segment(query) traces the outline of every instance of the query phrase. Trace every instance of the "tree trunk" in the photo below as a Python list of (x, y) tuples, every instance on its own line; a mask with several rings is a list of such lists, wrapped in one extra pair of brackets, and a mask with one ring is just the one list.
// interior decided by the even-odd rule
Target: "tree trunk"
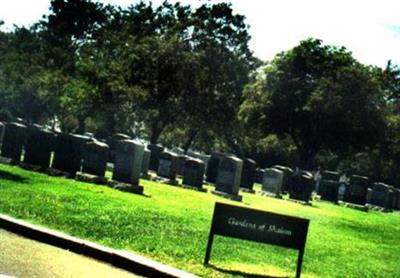
[(155, 119), (151, 125), (151, 129), (150, 142), (152, 144), (157, 144), (158, 141), (161, 134), (165, 127), (165, 126), (162, 121), (160, 121), (157, 119), (156, 121)]
[(184, 151), (184, 154), (187, 154), (188, 150), (193, 142), (198, 133), (198, 130), (196, 129), (189, 129), (187, 139), (183, 147)]
[(77, 133), (80, 134), (84, 134), (86, 127), (86, 122), (85, 124), (86, 116), (79, 116), (78, 119), (78, 126)]

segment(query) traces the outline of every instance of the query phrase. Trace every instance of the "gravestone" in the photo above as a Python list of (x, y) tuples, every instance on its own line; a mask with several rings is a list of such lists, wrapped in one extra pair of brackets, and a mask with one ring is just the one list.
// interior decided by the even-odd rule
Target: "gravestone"
[(86, 143), (91, 139), (81, 135), (60, 133), (56, 136), (53, 163), (51, 167), (57, 170), (68, 173), (70, 177), (75, 176), (76, 172), (80, 171), (81, 165), (81, 161), (83, 156), (84, 150)]
[(346, 191), (347, 186), (348, 188), (348, 183), (344, 182), (339, 182), (338, 195), (338, 200), (343, 201)]
[(360, 176), (356, 175), (352, 175), (349, 182), (344, 196), (343, 201), (350, 203), (361, 205), (365, 206), (368, 189), (370, 182), (368, 177)]
[(1, 147), (3, 140), (4, 132), (5, 128), (5, 124), (1, 122), (0, 123), (0, 147)]
[(217, 176), (216, 181), (215, 191), (226, 195), (225, 197), (240, 201), (242, 197), (238, 195), (241, 176), (242, 169), (243, 165), (243, 161), (236, 157), (227, 155), (222, 157), (218, 167), (218, 172)]
[(340, 177), (339, 173), (332, 171), (323, 171), (321, 174), (321, 180), (320, 180), (317, 192), (320, 195), (322, 200), (324, 200), (336, 203), (339, 201), (339, 187), (340, 185), (339, 181)]
[(268, 192), (273, 193), (276, 197), (280, 197), (281, 195), (282, 183), (283, 185), (284, 172), (280, 170), (273, 168), (268, 168), (264, 170), (264, 175), (262, 183), (262, 190)]
[(104, 177), (106, 170), (107, 163), (109, 155), (109, 147), (107, 144), (97, 141), (91, 141), (86, 143), (83, 156), (82, 172), (101, 177)]
[(184, 175), (183, 174), (185, 163), (186, 160), (190, 159), (190, 157), (186, 155), (182, 155), (182, 154), (177, 156), (176, 167), (176, 174), (180, 176)]
[(159, 161), (160, 155), (164, 150), (164, 148), (160, 145), (153, 144), (149, 144), (147, 147), (150, 151), (151, 152), (149, 169), (153, 171), (157, 171), (159, 166)]
[(107, 138), (106, 142), (109, 147), (109, 156), (108, 161), (112, 163), (116, 162), (115, 161), (115, 157), (117, 142), (123, 140), (127, 140), (131, 139), (130, 136), (127, 135), (122, 133), (117, 133), (115, 134), (114, 134), (108, 138)]
[(243, 160), (243, 167), (242, 171), (240, 187), (250, 191), (254, 191), (253, 187), (255, 180), (256, 162), (253, 160), (248, 158)]
[(182, 184), (194, 187), (201, 189), (202, 188), (205, 171), (205, 164), (202, 160), (193, 158), (192, 158), (185, 160), (183, 174), (183, 179)]
[(289, 181), (291, 177), (293, 174), (293, 170), (290, 168), (286, 166), (279, 165), (275, 165), (271, 168), (274, 168), (280, 170), (284, 172), (284, 176), (282, 186), (282, 192), (287, 192), (289, 189)]
[(393, 209), (400, 210), (400, 189), (396, 188), (393, 188), (394, 195), (393, 204)]
[(389, 200), (389, 186), (383, 183), (379, 182), (373, 184), (372, 190), (370, 198), (369, 203), (373, 205), (385, 208), (387, 208)]
[(159, 157), (159, 166), (157, 171), (157, 175), (161, 177), (167, 178), (171, 180), (175, 180), (176, 176), (177, 167), (178, 157), (176, 154), (169, 152), (162, 152)]
[(215, 183), (217, 179), (218, 173), (219, 165), (221, 161), (226, 155), (226, 154), (218, 152), (213, 152), (215, 153), (212, 153), (209, 161), (207, 165), (206, 174), (206, 181), (211, 183)]
[(263, 169), (256, 169), (255, 174), (255, 182), (261, 184), (263, 183), (264, 173), (265, 175), (265, 170)]
[(22, 150), (25, 143), (26, 137), (26, 126), (19, 123), (12, 122), (6, 124), (3, 137), (3, 142), (1, 148), (1, 156), (11, 159), (14, 163), (19, 163), (21, 158)]
[(50, 165), (51, 153), (54, 148), (55, 138), (55, 134), (49, 131), (44, 130), (34, 126), (27, 128), (27, 134), (26, 138), (25, 151), (23, 162), (30, 165), (40, 166), (40, 169), (43, 170), (47, 169)]
[(143, 176), (147, 178), (148, 177), (148, 173), (150, 162), (151, 151), (146, 148), (144, 150), (142, 164), (141, 172)]
[(126, 183), (130, 184), (134, 186), (138, 186), (142, 164), (143, 155), (144, 151), (144, 145), (134, 140), (122, 140), (117, 142), (116, 146), (115, 159), (113, 174), (112, 179), (119, 182)]
[(312, 174), (306, 171), (300, 171), (296, 173), (290, 178), (288, 187), (289, 189), (289, 198), (299, 200), (308, 203), (310, 200), (312, 192), (314, 189), (314, 183)]

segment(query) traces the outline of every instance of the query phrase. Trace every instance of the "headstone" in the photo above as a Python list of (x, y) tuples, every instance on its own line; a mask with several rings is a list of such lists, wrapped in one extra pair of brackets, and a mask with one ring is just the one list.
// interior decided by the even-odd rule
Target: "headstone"
[(136, 141), (132, 140), (122, 140), (117, 142), (116, 147), (115, 159), (113, 175), (112, 179), (117, 181), (134, 185), (139, 185), (139, 181), (142, 164), (143, 155), (144, 151), (144, 145)]
[(147, 147), (150, 151), (151, 152), (150, 161), (149, 170), (157, 171), (159, 166), (159, 161), (160, 155), (164, 150), (164, 148), (160, 145), (153, 144), (149, 144)]
[(348, 183), (344, 182), (339, 182), (338, 195), (338, 200), (343, 201), (346, 191), (347, 186), (348, 188)]
[(82, 172), (90, 174), (101, 177), (104, 177), (106, 170), (107, 163), (109, 155), (109, 147), (107, 144), (97, 141), (91, 141), (86, 143), (83, 156)]
[(50, 165), (51, 153), (54, 148), (55, 138), (55, 134), (49, 131), (44, 130), (34, 126), (27, 129), (27, 134), (25, 148), (25, 152), (23, 162), (30, 165), (41, 166), (39, 167), (43, 170), (47, 169)]
[(400, 210), (400, 189), (396, 188), (394, 188), (394, 192), (395, 196), (393, 203), (393, 208), (397, 210)]
[(282, 183), (283, 185), (284, 172), (280, 170), (273, 168), (268, 168), (264, 170), (264, 175), (262, 183), (262, 190), (268, 192), (273, 193), (275, 196), (280, 197), (281, 195)]
[(21, 158), (22, 150), (25, 142), (26, 136), (26, 126), (22, 124), (13, 122), (11, 123), (7, 123), (5, 126), (3, 141), (1, 148), (1, 156), (12, 159), (14, 163), (19, 163)]
[(0, 147), (1, 147), (3, 140), (4, 135), (5, 125), (4, 123), (0, 122)]
[(243, 161), (237, 157), (231, 156), (223, 156), (219, 164), (218, 168), (218, 172), (216, 180), (216, 185), (215, 189), (217, 191), (237, 196), (238, 195), (241, 176), (243, 165)]
[(306, 171), (300, 171), (296, 173), (290, 178), (288, 188), (289, 186), (289, 198), (299, 200), (308, 203), (310, 200), (312, 192), (314, 188), (314, 183), (312, 174)]
[(212, 153), (209, 161), (207, 167), (206, 172), (207, 170), (206, 177), (206, 181), (211, 183), (215, 183), (217, 179), (218, 173), (219, 165), (221, 161), (226, 155), (226, 154), (218, 152), (213, 152), (215, 153)]
[(127, 140), (132, 139), (128, 135), (120, 133), (115, 133), (117, 134), (113, 134), (111, 137), (107, 138), (106, 142), (109, 147), (109, 157), (108, 161), (112, 163), (114, 163), (115, 159), (115, 155), (116, 151), (117, 142), (123, 140)]
[(205, 164), (202, 160), (198, 159), (190, 158), (185, 161), (184, 166), (183, 175), (183, 179), (182, 184), (195, 187), (201, 189), (202, 188), (205, 171)]
[(76, 172), (80, 171), (81, 165), (81, 161), (83, 156), (84, 150), (86, 143), (90, 140), (88, 137), (80, 135), (60, 133), (56, 136), (53, 162), (51, 168), (67, 173), (71, 176), (75, 176)]
[(190, 157), (186, 155), (182, 155), (182, 154), (177, 156), (176, 167), (176, 174), (180, 176), (184, 175), (183, 174), (185, 162), (186, 160), (190, 159)]
[(340, 185), (339, 181), (340, 177), (339, 173), (332, 171), (323, 171), (321, 174), (321, 180), (320, 180), (317, 192), (320, 195), (322, 200), (324, 200), (336, 203), (339, 201), (339, 187)]
[(178, 157), (176, 154), (169, 152), (162, 152), (159, 157), (159, 166), (157, 171), (157, 175), (161, 177), (167, 178), (171, 180), (175, 180), (176, 176), (177, 166)]
[(289, 189), (289, 181), (291, 177), (293, 174), (293, 170), (290, 168), (286, 166), (278, 165), (274, 165), (273, 168), (280, 170), (284, 172), (284, 176), (282, 186), (282, 192), (287, 192)]
[(244, 188), (248, 190), (253, 191), (253, 187), (255, 180), (256, 162), (253, 160), (248, 158), (243, 160), (243, 167), (242, 171), (240, 187)]
[(368, 189), (370, 182), (368, 177), (361, 176), (355, 175), (351, 175), (349, 183), (346, 189), (346, 192), (344, 196), (343, 201), (350, 203), (361, 205), (365, 205)]
[(369, 202), (370, 204), (384, 208), (389, 209), (392, 207), (393, 203), (393, 198), (392, 191), (389, 185), (379, 182), (373, 184), (371, 196)]
[(141, 173), (142, 173), (144, 177), (147, 177), (148, 175), (148, 173), (150, 162), (151, 151), (146, 148), (144, 150), (142, 164)]
[(256, 169), (255, 174), (255, 182), (261, 184), (262, 184), (265, 172), (265, 170), (263, 169)]

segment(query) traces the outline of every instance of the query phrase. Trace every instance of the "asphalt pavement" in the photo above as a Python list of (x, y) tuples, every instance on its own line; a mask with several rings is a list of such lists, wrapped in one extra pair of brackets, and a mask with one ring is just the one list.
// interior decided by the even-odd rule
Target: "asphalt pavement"
[(8, 276), (22, 278), (55, 278), (59, 277), (66, 278), (82, 278), (86, 277), (107, 278), (111, 277), (120, 278), (125, 278), (140, 277), (121, 269), (116, 268), (111, 265), (58, 248), (22, 237), (4, 230), (0, 228), (0, 278)]

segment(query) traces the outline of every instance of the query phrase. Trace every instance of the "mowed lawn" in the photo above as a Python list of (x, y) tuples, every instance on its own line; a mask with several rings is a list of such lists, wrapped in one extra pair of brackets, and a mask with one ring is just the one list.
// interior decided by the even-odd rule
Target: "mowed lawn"
[(243, 203), (233, 202), (213, 195), (144, 180), (140, 182), (145, 188), (145, 196), (136, 195), (119, 191), (103, 186), (78, 182), (73, 180), (53, 177), (23, 170), (17, 167), (0, 165), (0, 213), (5, 214), (109, 246), (132, 251), (204, 277), (218, 277), (262, 275), (284, 277), (293, 277), (295, 273), (297, 255), (297, 251), (252, 242), (216, 236), (210, 262), (213, 267), (203, 267), (203, 261), (215, 201), (229, 203), (311, 219), (304, 260), (302, 277), (400, 277), (400, 213), (363, 212), (324, 202), (313, 202), (312, 206), (242, 192)]

